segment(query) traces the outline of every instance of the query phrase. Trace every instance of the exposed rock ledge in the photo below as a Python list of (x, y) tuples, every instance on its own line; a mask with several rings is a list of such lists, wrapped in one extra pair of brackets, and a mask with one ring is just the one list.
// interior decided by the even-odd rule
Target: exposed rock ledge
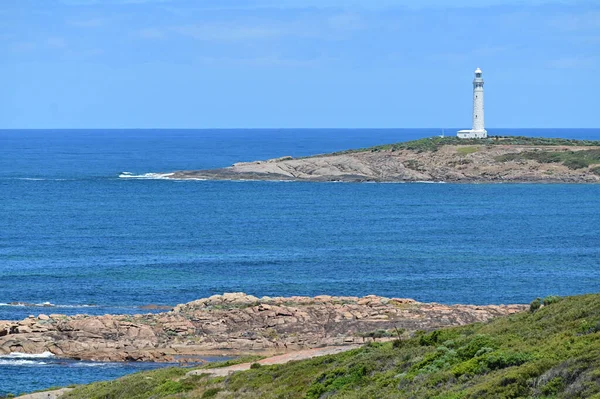
[(420, 303), (410, 299), (388, 298), (375, 296), (357, 297), (265, 297), (259, 298), (241, 293), (227, 293), (176, 306), (172, 311), (157, 314), (89, 316), (85, 315), (67, 316), (57, 314), (32, 316), (20, 322), (0, 321), (0, 355), (13, 352), (36, 353), (51, 352), (58, 356), (77, 359), (108, 361), (178, 361), (192, 360), (199, 355), (235, 355), (247, 353), (259, 353), (270, 354), (325, 346), (350, 345), (364, 342), (369, 333), (379, 330), (405, 329), (409, 332), (486, 321), (494, 317), (510, 314), (524, 310), (526, 305), (494, 305), (484, 306)]
[(509, 154), (530, 153), (534, 151), (553, 153), (578, 152), (600, 150), (598, 146), (522, 145), (476, 145), (442, 145), (434, 151), (423, 151), (398, 148), (349, 151), (342, 153), (299, 158), (284, 157), (264, 161), (242, 162), (226, 168), (208, 170), (180, 171), (162, 175), (166, 178), (186, 180), (258, 180), (372, 182), (434, 182), (493, 183), (528, 182), (551, 183), (600, 183), (600, 175), (595, 165), (572, 169), (559, 162), (542, 163), (535, 160), (527, 159), (504, 161), (498, 160)]

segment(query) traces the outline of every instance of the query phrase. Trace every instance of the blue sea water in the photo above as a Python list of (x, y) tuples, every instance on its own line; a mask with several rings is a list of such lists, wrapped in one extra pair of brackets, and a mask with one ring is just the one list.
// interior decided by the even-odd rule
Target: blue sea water
[[(37, 313), (144, 313), (139, 307), (148, 304), (174, 305), (218, 293), (242, 291), (256, 295), (368, 295), (398, 296), (445, 303), (527, 303), (537, 296), (577, 294), (600, 291), (600, 185), (486, 184), (394, 184), (135, 180), (118, 178), (123, 171), (135, 174), (228, 166), (233, 163), (288, 155), (301, 156), (438, 135), (441, 129), (338, 130), (332, 129), (289, 130), (152, 130), (0, 131), (0, 319), (20, 319)], [(600, 139), (600, 129), (539, 130), (535, 129), (489, 129), (492, 134)], [(0, 364), (0, 376), (9, 373), (23, 391), (70, 382), (50, 376), (37, 385), (18, 378), (32, 371), (13, 364), (9, 370)], [(88, 367), (84, 378), (73, 378), (73, 383), (110, 378), (129, 369), (110, 367)], [(6, 379), (0, 378), (0, 394), (9, 391)], [(14, 301), (38, 305), (14, 306)]]
[[(124, 362), (120, 363), (79, 361), (57, 358), (48, 353), (31, 356), (16, 354), (0, 356), (0, 395), (27, 393), (33, 391), (47, 389), (51, 387), (62, 387), (77, 384), (82, 384), (100, 380), (108, 380), (115, 379), (130, 373), (152, 370), (164, 367), (178, 366), (176, 364), (133, 362)], [(204, 361), (215, 361), (229, 358), (206, 357)]]

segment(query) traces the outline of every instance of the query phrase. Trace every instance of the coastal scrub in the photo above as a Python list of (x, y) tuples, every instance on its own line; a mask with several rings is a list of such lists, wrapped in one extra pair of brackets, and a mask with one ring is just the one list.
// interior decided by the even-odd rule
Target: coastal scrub
[(230, 398), (435, 398), (439, 399), (476, 398), (600, 398), (600, 294), (566, 298), (546, 297), (534, 312), (524, 312), (496, 319), (490, 322), (437, 330), (430, 333), (417, 333), (411, 338), (400, 341), (369, 343), (361, 348), (338, 354), (273, 366), (264, 366), (233, 374), (226, 378), (215, 378), (205, 375), (187, 377), (183, 369), (171, 369), (131, 375), (112, 382), (95, 383), (77, 388), (63, 398), (200, 398), (207, 397)]

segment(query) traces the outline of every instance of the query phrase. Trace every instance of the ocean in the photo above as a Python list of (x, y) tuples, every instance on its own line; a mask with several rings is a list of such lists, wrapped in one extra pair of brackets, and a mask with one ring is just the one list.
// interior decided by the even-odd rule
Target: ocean
[[(440, 135), (441, 129), (304, 129), (254, 130), (0, 130), (0, 320), (15, 320), (42, 313), (148, 313), (139, 307), (150, 304), (174, 305), (219, 293), (241, 291), (258, 296), (319, 295), (376, 295), (411, 298), (428, 302), (486, 304), (527, 303), (538, 296), (579, 294), (600, 291), (600, 185), (528, 184), (395, 184), (219, 181), (179, 181), (118, 178), (124, 171), (134, 175), (227, 166), (233, 163), (290, 155), (295, 157)], [(103, 364), (84, 367), (71, 362), (5, 358), (0, 358), (0, 377), (0, 394), (110, 378), (153, 365)], [(489, 129), (491, 134), (600, 139), (600, 129)]]

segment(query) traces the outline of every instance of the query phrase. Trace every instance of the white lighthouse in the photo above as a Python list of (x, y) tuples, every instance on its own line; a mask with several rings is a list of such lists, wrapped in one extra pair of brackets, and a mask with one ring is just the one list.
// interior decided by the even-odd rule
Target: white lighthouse
[(477, 68), (475, 71), (475, 77), (473, 83), (473, 122), (471, 130), (462, 130), (458, 131), (457, 136), (460, 138), (487, 138), (487, 132), (484, 127), (484, 82), (481, 69)]

